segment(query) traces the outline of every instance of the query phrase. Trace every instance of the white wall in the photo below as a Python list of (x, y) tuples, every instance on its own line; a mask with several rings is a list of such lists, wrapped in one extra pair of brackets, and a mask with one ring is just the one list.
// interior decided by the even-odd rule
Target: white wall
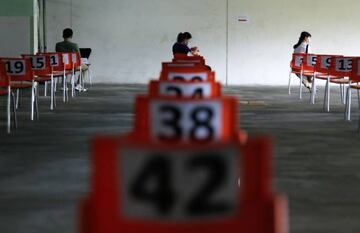
[[(145, 83), (152, 78), (156, 78), (160, 70), (160, 61), (171, 60), (171, 47), (179, 31), (191, 31), (194, 37), (193, 44), (199, 46), (208, 63), (217, 73), (217, 79), (225, 83), (226, 53), (226, 0), (112, 0), (48, 0), (48, 48), (54, 48), (56, 41), (61, 40), (61, 32), (64, 27), (72, 27), (75, 31), (74, 41), (79, 43), (80, 47), (93, 47), (93, 58), (94, 70), (97, 82), (140, 83)], [(360, 31), (357, 26), (360, 16), (357, 11), (360, 6), (360, 2), (356, 0), (302, 0), (274, 0), (270, 1), (260, 0), (229, 0), (229, 84), (267, 84), (274, 85), (287, 83), (289, 61), (292, 51), (291, 47), (297, 40), (301, 31), (306, 30), (313, 34), (312, 46), (313, 52), (352, 55), (360, 54), (360, 49), (357, 45), (360, 38)], [(240, 23), (236, 21), (237, 16), (244, 15), (250, 18), (250, 23)]]
[(0, 17), (0, 29), (1, 33), (0, 40), (0, 51), (1, 57), (17, 57), (21, 54), (30, 53), (31, 51), (31, 39), (30, 22), (29, 17), (15, 16), (6, 16)]

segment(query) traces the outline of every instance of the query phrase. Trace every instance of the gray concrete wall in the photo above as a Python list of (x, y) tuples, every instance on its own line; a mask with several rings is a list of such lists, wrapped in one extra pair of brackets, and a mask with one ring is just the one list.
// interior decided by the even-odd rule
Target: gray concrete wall
[[(226, 59), (226, 30), (229, 25), (229, 84), (269, 84), (273, 85), (286, 84), (292, 50), (292, 45), (296, 43), (301, 30), (309, 30), (313, 35), (312, 45), (313, 52), (334, 54), (353, 55), (360, 54), (360, 49), (357, 45), (360, 38), (360, 32), (357, 28), (357, 23), (360, 19), (360, 15), (356, 12), (360, 6), (360, 2), (356, 0), (305, 0), (301, 1), (295, 0), (247, 0), (241, 1), (229, 0), (229, 13), (227, 18), (226, 0), (185, 0), (181, 1), (169, 0), (48, 0), (48, 21), (49, 49), (53, 48), (56, 42), (61, 39), (61, 30), (65, 27), (70, 26), (74, 28), (76, 32), (74, 40), (79, 43), (81, 47), (90, 47), (94, 49), (93, 59), (96, 81), (101, 82), (134, 83), (147, 83), (149, 79), (157, 77), (160, 69), (160, 61), (169, 60), (171, 56), (170, 50), (178, 32), (183, 31), (190, 31), (194, 34), (193, 45), (199, 45), (202, 54), (207, 58), (207, 62), (216, 70), (218, 80), (225, 82)], [(250, 19), (249, 23), (240, 23), (236, 20), (238, 16), (246, 16)]]

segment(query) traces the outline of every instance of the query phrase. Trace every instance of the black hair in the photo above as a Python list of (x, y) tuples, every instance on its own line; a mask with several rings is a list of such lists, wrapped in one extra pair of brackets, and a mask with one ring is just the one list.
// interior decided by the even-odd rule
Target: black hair
[(183, 41), (187, 39), (191, 39), (192, 37), (192, 35), (188, 32), (181, 33), (183, 32), (179, 33), (177, 37), (177, 41), (178, 43), (182, 43)]
[(71, 38), (73, 35), (73, 30), (71, 28), (67, 28), (63, 30), (63, 38), (66, 39)]
[(311, 34), (305, 31), (303, 31), (300, 36), (298, 43), (293, 46), (294, 50), (295, 49), (300, 46), (300, 45), (304, 40), (306, 37), (311, 37)]

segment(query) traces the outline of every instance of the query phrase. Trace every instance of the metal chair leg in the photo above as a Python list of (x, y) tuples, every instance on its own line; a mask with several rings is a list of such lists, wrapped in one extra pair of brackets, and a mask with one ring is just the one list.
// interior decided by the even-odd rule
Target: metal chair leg
[(343, 100), (344, 95), (343, 97), (343, 84), (340, 84), (340, 93), (341, 103), (345, 102)]
[(20, 89), (17, 89), (16, 94), (16, 109), (18, 109), (20, 104)]
[[(8, 91), (7, 108), (7, 132), (8, 134), (11, 133), (11, 111), (10, 113), (11, 109), (11, 96), (12, 94), (10, 86), (8, 87)], [(15, 108), (15, 105), (12, 106)]]
[(300, 77), (300, 81), (299, 94), (299, 99), (302, 99), (302, 93), (303, 79), (303, 75), (301, 71)]
[(39, 92), (38, 83), (35, 83), (35, 104), (34, 102), (35, 106), (35, 109), (36, 111), (35, 112), (37, 121), (39, 118), (39, 107), (38, 102)]
[(347, 106), (346, 121), (350, 121), (349, 122), (351, 121), (351, 111), (352, 103), (352, 99), (351, 94), (352, 96), (351, 89), (352, 88), (348, 87), (347, 92), (348, 92), (347, 95), (348, 96), (347, 99), (348, 99), (347, 102)]
[(17, 112), (15, 104), (16, 102), (15, 95), (12, 91), (11, 96), (12, 94), (12, 98), (13, 106), (12, 104), (13, 114), (15, 128), (16, 130), (18, 127)]
[(328, 91), (328, 82), (327, 80), (325, 87), (324, 97), (323, 106), (323, 110), (326, 111), (327, 102), (326, 104), (326, 102), (328, 98), (327, 99)]
[(316, 81), (315, 75), (313, 78), (313, 85), (312, 83), (311, 93), (310, 104), (315, 104), (316, 90), (316, 83), (315, 79)]
[(35, 83), (36, 82), (32, 81), (31, 96), (31, 121), (35, 120), (34, 119), (34, 110), (35, 94)]
[(327, 95), (327, 109), (326, 107), (327, 112), (330, 112), (330, 95), (331, 83), (329, 79), (328, 78), (328, 82)]
[(47, 95), (48, 83), (49, 82), (45, 81), (44, 86), (44, 97), (47, 97)]
[(51, 91), (50, 96), (51, 94), (50, 101), (50, 110), (54, 110), (54, 80), (53, 75), (51, 75), (51, 79), (50, 84), (51, 85), (50, 88), (50, 93)]

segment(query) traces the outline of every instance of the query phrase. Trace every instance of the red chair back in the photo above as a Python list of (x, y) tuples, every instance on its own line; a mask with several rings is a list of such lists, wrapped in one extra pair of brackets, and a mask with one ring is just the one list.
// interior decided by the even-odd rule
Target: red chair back
[(350, 73), (350, 78), (351, 82), (360, 82), (360, 58), (354, 58), (352, 64), (352, 69), (353, 67), (351, 74)]
[(28, 55), (22, 55), (23, 58), (29, 58), (31, 61), (32, 68), (35, 76), (44, 76), (48, 75), (52, 73), (52, 68), (50, 64), (50, 56), (45, 54), (30, 55), (26, 54)]
[(331, 61), (334, 56), (330, 55), (317, 55), (317, 61), (315, 67), (315, 71), (319, 73), (328, 74), (329, 74), (330, 70)]
[(81, 65), (81, 57), (79, 53), (75, 52), (73, 53), (71, 53), (71, 58), (72, 64), (74, 68), (76, 67), (80, 67)]
[(315, 71), (315, 67), (317, 62), (317, 55), (315, 54), (305, 54), (303, 61), (303, 70), (309, 72), (313, 72)]
[(5, 65), (5, 63), (1, 61), (0, 62), (0, 87), (8, 87), (10, 83), (9, 77), (6, 72)]
[(299, 53), (295, 53), (292, 55), (292, 59), (290, 65), (290, 66), (293, 71), (298, 71), (298, 72), (302, 70), (303, 68), (303, 61), (306, 54)]
[(5, 63), (5, 67), (7, 75), (9, 76), (11, 81), (33, 81), (34, 77), (31, 62), (29, 58), (1, 58), (1, 60)]
[(161, 81), (215, 81), (215, 73), (210, 71), (205, 68), (201, 67), (192, 68), (182, 67), (178, 67), (174, 68), (170, 68), (162, 71), (160, 78)]
[(67, 70), (71, 70), (73, 68), (72, 57), (72, 53), (61, 53), (62, 59), (62, 61), (64, 65), (64, 69)]
[(62, 53), (51, 52), (49, 53), (38, 53), (38, 55), (48, 55), (50, 59), (50, 65), (52, 69), (52, 72), (63, 72), (65, 68), (64, 65), (64, 63), (62, 57)]
[(352, 70), (352, 66), (353, 58), (355, 57), (333, 57), (330, 67), (330, 75), (332, 76), (345, 77), (349, 77)]
[(205, 59), (203, 57), (199, 56), (188, 56), (184, 54), (175, 54), (173, 60), (173, 62), (182, 63), (188, 63), (190, 62), (200, 64), (205, 64)]

